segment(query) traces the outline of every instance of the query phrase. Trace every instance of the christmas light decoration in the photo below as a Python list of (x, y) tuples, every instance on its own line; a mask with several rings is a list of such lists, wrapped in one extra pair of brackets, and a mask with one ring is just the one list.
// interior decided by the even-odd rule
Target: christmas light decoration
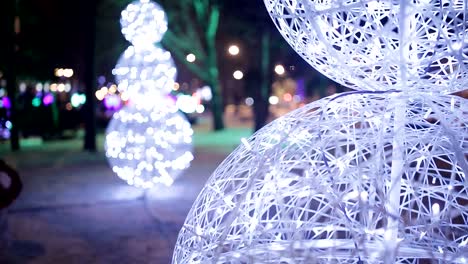
[(264, 0), (267, 8), (282, 34), (298, 53), (317, 69), (337, 81), (358, 90), (322, 99), (297, 110), (269, 124), (236, 149), (216, 170), (195, 202), (182, 228), (174, 251), (173, 264), (200, 263), (281, 263), (294, 264), (325, 263), (382, 264), (468, 263), (468, 100), (447, 94), (465, 89), (467, 81), (466, 28), (467, 1), (345, 0)]
[(168, 29), (167, 17), (164, 11), (160, 5), (154, 2), (147, 0), (141, 0), (130, 3), (124, 11), (122, 11), (120, 23), (122, 28), (122, 33), (129, 42), (136, 46), (150, 46), (154, 43), (159, 42)]
[(188, 167), (193, 158), (191, 151), (193, 131), (184, 116), (178, 112), (176, 107), (167, 105), (166, 107), (156, 106), (151, 109), (142, 108), (137, 105), (128, 105), (115, 114), (107, 129), (105, 143), (106, 154), (113, 170), (117, 175), (128, 183), (137, 187), (150, 188), (159, 183), (170, 186), (180, 173)]
[(156, 43), (160, 41), (167, 30), (167, 18), (162, 7), (155, 3), (147, 0), (141, 0), (130, 3), (122, 13), (121, 23), (122, 32), (127, 40), (133, 44), (121, 56), (113, 72), (116, 77), (119, 91), (129, 93), (130, 98), (133, 95), (155, 93), (155, 96), (171, 92), (173, 88), (177, 72), (172, 58), (170, 52), (154, 45)]
[(131, 98), (134, 95), (143, 94), (147, 95), (151, 93), (156, 96), (169, 93), (172, 91), (177, 73), (174, 62), (171, 56), (170, 52), (166, 51), (161, 48), (153, 46), (148, 46), (144, 47), (138, 46), (130, 46), (124, 53), (119, 60), (116, 67), (113, 71), (120, 92), (127, 92)]
[[(443, 1), (421, 0), (416, 1), (390, 0), (321, 0), (313, 1), (265, 0), (266, 7), (282, 35), (303, 58), (318, 70), (332, 79), (344, 85), (357, 90), (389, 90), (394, 89), (395, 84), (406, 82), (406, 86), (426, 91), (430, 90), (448, 93), (465, 89), (468, 85), (466, 21), (467, 12), (465, 1)], [(400, 75), (404, 72), (405, 76)]]
[[(163, 184), (169, 187), (183, 170), (189, 167), (190, 163), (193, 159), (192, 150), (192, 131), (190, 124), (178, 110), (174, 103), (167, 96), (173, 89), (176, 76), (176, 68), (169, 52), (154, 44), (162, 39), (163, 34), (167, 31), (167, 19), (165, 13), (158, 4), (145, 0), (138, 0), (128, 5), (122, 13), (121, 25), (123, 34), (133, 45), (126, 50), (119, 60), (116, 67), (113, 71), (120, 92), (125, 95), (125, 99), (129, 99), (130, 104), (115, 113), (107, 129), (105, 143), (106, 154), (113, 171), (130, 185), (143, 188), (151, 188), (157, 184)], [(118, 102), (109, 97), (104, 97), (108, 93), (107, 88), (95, 93), (99, 100), (106, 98), (105, 103), (107, 107), (115, 107)]]
[[(433, 259), (443, 260), (447, 263), (464, 263), (468, 249), (468, 190), (464, 172), (468, 150), (468, 101), (452, 96), (434, 97), (419, 93), (415, 98), (396, 93), (390, 96), (378, 95), (357, 95), (320, 100), (285, 116), (267, 126), (238, 148), (219, 166), (194, 204), (179, 236), (172, 263), (282, 263), (366, 263), (380, 263), (388, 255), (395, 259), (394, 263), (421, 263)], [(405, 164), (398, 173), (397, 180), (392, 174), (393, 150), (395, 139), (404, 147), (402, 158)], [(401, 105), (406, 107), (404, 114), (408, 121), (403, 127), (394, 126), (396, 113)], [(398, 246), (396, 254), (389, 244)], [(398, 187), (395, 198), (393, 191)]]

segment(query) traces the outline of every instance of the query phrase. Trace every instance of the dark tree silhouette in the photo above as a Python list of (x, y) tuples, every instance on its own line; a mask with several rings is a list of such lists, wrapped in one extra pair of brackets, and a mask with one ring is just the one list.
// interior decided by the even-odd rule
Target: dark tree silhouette
[(273, 79), (273, 62), (282, 56), (282, 49), (288, 46), (276, 29), (264, 5), (263, 0), (241, 0), (226, 3), (224, 12), (231, 10), (237, 9), (235, 13), (242, 14), (242, 18), (233, 16), (229, 17), (229, 22), (227, 22), (234, 33), (242, 38), (247, 45), (250, 52), (249, 57), (249, 62), (245, 85), (252, 95), (255, 102), (253, 106), (254, 121), (254, 130), (256, 131), (263, 127), (267, 122), (269, 115), (269, 104), (268, 100), (271, 94), (271, 87)]
[(12, 125), (10, 140), (12, 150), (16, 151), (20, 149), (19, 139), (17, 111), (16, 94), (16, 70), (17, 62), (16, 64), (17, 52), (17, 35), (18, 27), (15, 31), (15, 22), (17, 11), (17, 0), (7, 0), (2, 2), (0, 8), (3, 14), (0, 14), (3, 20), (1, 24), (5, 26), (4, 33), (5, 31), (6, 54), (6, 67), (5, 75), (7, 82), (7, 92), (11, 102), (11, 105), (9, 118)]
[[(164, 38), (163, 43), (175, 56), (179, 61), (184, 63), (190, 71), (210, 86), (212, 90), (213, 98), (211, 103), (213, 116), (213, 130), (224, 130), (223, 114), (224, 110), (222, 99), (219, 77), (219, 69), (217, 55), (217, 43), (216, 39), (220, 21), (220, 6), (218, 2), (213, 0), (184, 0), (176, 1), (169, 0), (165, 1), (165, 5), (169, 8), (167, 12), (169, 17), (169, 29)], [(190, 53), (194, 53), (197, 59), (196, 63), (191, 63), (186, 60), (186, 55)]]
[(81, 12), (86, 19), (84, 19), (85, 23), (84, 27), (86, 28), (87, 34), (87, 38), (85, 56), (85, 70), (84, 77), (86, 101), (83, 109), (84, 111), (85, 133), (84, 142), (84, 149), (88, 151), (95, 152), (96, 150), (96, 114), (94, 93), (96, 89), (95, 60), (96, 32), (96, 17), (98, 2), (100, 1), (90, 0), (82, 1), (82, 8)]

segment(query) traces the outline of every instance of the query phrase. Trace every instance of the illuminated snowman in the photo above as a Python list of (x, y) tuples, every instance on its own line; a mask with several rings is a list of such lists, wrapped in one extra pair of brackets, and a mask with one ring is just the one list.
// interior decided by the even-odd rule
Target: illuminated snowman
[(155, 3), (150, 1), (140, 0), (129, 4), (126, 9), (122, 12), (122, 16), (120, 21), (123, 34), (128, 41), (132, 43), (121, 56), (113, 72), (117, 81), (119, 91), (127, 93), (131, 97), (142, 95), (167, 94), (171, 92), (174, 86), (177, 71), (170, 53), (154, 43), (159, 43), (167, 30), (167, 17), (162, 7)]
[(325, 75), (357, 91), (331, 96), (314, 102), (272, 122), (243, 143), (215, 170), (189, 212), (175, 247), (172, 264), (206, 263), (227, 264), (279, 263), (289, 264), (385, 264), (468, 263), (468, 100), (449, 94), (466, 88), (468, 84), (468, 1), (443, 0), (265, 0), (267, 9), (283, 36), (302, 57)]
[(122, 55), (113, 71), (117, 81), (119, 91), (128, 95), (129, 99), (129, 104), (116, 113), (111, 120), (106, 132), (105, 146), (106, 154), (113, 171), (122, 179), (131, 185), (144, 188), (150, 188), (158, 184), (171, 185), (184, 169), (188, 168), (193, 159), (192, 150), (192, 137), (193, 131), (189, 123), (167, 96), (173, 89), (177, 71), (170, 53), (162, 48), (153, 44), (160, 41), (167, 30), (167, 20), (165, 12), (158, 4), (145, 0), (141, 0), (130, 3), (122, 13), (121, 22), (122, 32), (126, 39), (133, 44)]

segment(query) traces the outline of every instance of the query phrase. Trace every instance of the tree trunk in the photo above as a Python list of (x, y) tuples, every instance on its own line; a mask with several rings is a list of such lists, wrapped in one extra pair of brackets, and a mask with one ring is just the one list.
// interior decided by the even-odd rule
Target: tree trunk
[(12, 124), (12, 128), (10, 132), (10, 136), (11, 150), (16, 151), (20, 149), (19, 140), (19, 136), (16, 98), (17, 96), (16, 64), (17, 48), (17, 35), (15, 31), (16, 4), (16, 0), (7, 0), (5, 4), (7, 5), (7, 12), (5, 16), (8, 34), (7, 37), (8, 46), (7, 57), (8, 62), (6, 71), (7, 89), (8, 96), (11, 102), (11, 107), (9, 111), (9, 119)]
[(211, 103), (212, 106), (213, 128), (215, 131), (219, 131), (224, 129), (223, 112), (223, 104), (221, 99), (219, 82), (216, 78), (216, 80), (213, 80), (210, 84), (212, 91), (213, 97)]
[(85, 2), (83, 11), (85, 24), (87, 31), (87, 41), (85, 62), (86, 64), (84, 76), (86, 102), (84, 106), (85, 138), (84, 136), (84, 150), (92, 152), (96, 152), (96, 132), (95, 99), (94, 95), (96, 82), (95, 81), (95, 54), (96, 32), (96, 17), (98, 2), (91, 0)]
[(266, 123), (268, 119), (269, 113), (269, 105), (268, 98), (269, 100), (271, 82), (270, 51), (270, 34), (268, 31), (264, 31), (262, 35), (261, 44), (261, 60), (260, 64), (261, 70), (261, 80), (257, 98), (255, 99), (254, 107), (255, 131), (257, 131), (263, 127)]
[(213, 120), (213, 130), (218, 131), (225, 129), (224, 124), (223, 117), (224, 109), (222, 99), (221, 88), (219, 80), (219, 73), (217, 65), (216, 49), (215, 42), (215, 37), (207, 40), (208, 48), (208, 60), (207, 60), (209, 68), (210, 84), (212, 91), (212, 103), (211, 101)]

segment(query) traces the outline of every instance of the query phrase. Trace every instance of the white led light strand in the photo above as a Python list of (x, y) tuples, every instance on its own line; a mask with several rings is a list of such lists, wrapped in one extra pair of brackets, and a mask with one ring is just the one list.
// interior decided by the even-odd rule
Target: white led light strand
[[(468, 61), (466, 9), (465, 1), (461, 0), (335, 0), (265, 0), (266, 7), (282, 35), (296, 51), (300, 55), (315, 68), (337, 82), (357, 90), (389, 90), (402, 81), (399, 73), (403, 64), (407, 68), (408, 80), (403, 84), (408, 89), (415, 89), (437, 91), (448, 93), (465, 89), (468, 85)], [(405, 35), (401, 36), (401, 3), (408, 3), (404, 16), (408, 20)], [(403, 59), (399, 56), (402, 49), (408, 49), (407, 58)]]
[(124, 36), (132, 45), (121, 56), (113, 72), (117, 80), (119, 92), (127, 92), (130, 96), (140, 94), (156, 93), (165, 94), (169, 93), (173, 88), (177, 72), (171, 53), (153, 44), (160, 41), (167, 30), (167, 18), (165, 13), (161, 6), (153, 2), (149, 1), (140, 0), (129, 4), (122, 14), (120, 22)]
[(173, 59), (170, 52), (156, 46), (148, 46), (144, 47), (138, 46), (130, 46), (121, 56), (113, 72), (120, 92), (125, 92), (131, 97), (143, 94), (153, 97), (162, 94), (169, 94), (173, 89), (177, 73)]
[[(434, 97), (419, 93), (413, 97), (397, 93), (391, 96), (354, 94), (331, 101), (327, 98), (308, 105), (270, 124), (246, 141), (219, 166), (194, 204), (181, 231), (175, 250), (173, 263), (278, 263), (279, 259), (287, 263), (381, 263), (389, 253), (386, 247), (389, 243), (398, 243), (398, 249), (394, 263), (421, 263), (434, 259), (452, 263), (462, 263), (468, 251), (466, 243), (468, 236), (468, 191), (465, 172), (455, 154), (453, 144), (462, 147), (464, 156), (468, 155), (468, 101), (454, 96)], [(404, 149), (405, 166), (401, 174), (401, 182), (399, 214), (394, 215), (386, 208), (391, 194), (392, 145), (396, 134), (394, 123), (395, 113), (400, 105), (406, 106), (405, 116), (408, 120), (402, 131), (405, 136), (401, 138)], [(398, 241), (389, 241), (388, 218), (397, 221)], [(446, 136), (446, 128), (457, 135), (455, 143)]]
[(331, 78), (357, 90), (319, 100), (274, 121), (246, 140), (217, 168), (195, 202), (179, 235), (172, 264), (204, 263), (249, 264), (253, 263), (316, 264), (385, 264), (468, 263), (468, 100), (447, 94), (465, 89), (467, 84), (467, 1), (423, 0), (264, 0), (268, 10), (286, 40), (312, 65)]
[(144, 188), (150, 188), (159, 183), (170, 186), (183, 170), (188, 168), (193, 158), (191, 145), (193, 132), (190, 125), (176, 107), (168, 105), (164, 108), (159, 105), (151, 109), (129, 105), (115, 114), (107, 129), (105, 150), (110, 164), (115, 173), (129, 184)]

